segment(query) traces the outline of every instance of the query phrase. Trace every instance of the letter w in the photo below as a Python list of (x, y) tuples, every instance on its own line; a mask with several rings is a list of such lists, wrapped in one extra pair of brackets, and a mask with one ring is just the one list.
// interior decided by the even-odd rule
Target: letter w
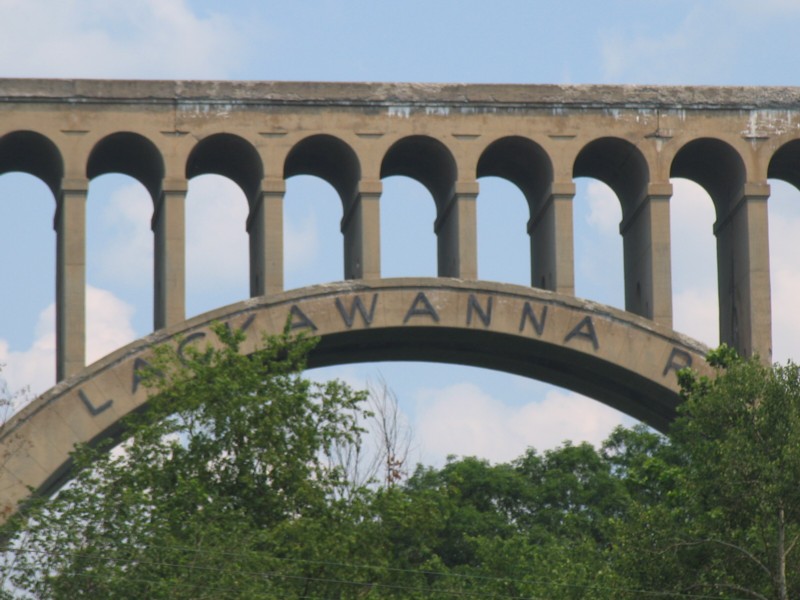
[(338, 310), (348, 329), (353, 327), (357, 311), (367, 326), (370, 326), (373, 320), (378, 296), (377, 293), (373, 295), (369, 312), (368, 313), (359, 295), (355, 296), (353, 301), (350, 306), (349, 310), (346, 309), (340, 298), (336, 298), (335, 303)]

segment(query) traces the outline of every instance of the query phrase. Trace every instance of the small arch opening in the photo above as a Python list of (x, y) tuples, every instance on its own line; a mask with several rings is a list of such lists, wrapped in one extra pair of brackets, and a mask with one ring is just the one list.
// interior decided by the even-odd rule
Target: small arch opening
[(619, 224), (622, 218), (622, 211), (620, 202), (613, 190), (604, 182), (594, 179), (580, 177), (575, 178), (576, 190), (573, 215), (574, 229), (575, 273), (575, 293), (577, 297), (586, 298), (622, 309), (625, 308), (623, 247), (622, 238), (619, 234)]
[(248, 203), (243, 189), (229, 178), (215, 174), (203, 174), (192, 178), (189, 182), (186, 203), (186, 316), (193, 316), (249, 297), (249, 240), (246, 230)]
[(153, 237), (150, 226), (153, 213), (153, 204), (150, 193), (142, 183), (131, 176), (117, 173), (107, 173), (90, 180), (86, 207), (86, 362), (90, 364), (116, 349), (152, 331), (153, 327)]
[(308, 175), (298, 175), (287, 178), (284, 202), (284, 273), (286, 290), (310, 285), (342, 280), (344, 276), (343, 242), (339, 227), (342, 216), (342, 205), (338, 191), (324, 178)]
[(429, 190), (419, 182), (409, 177), (395, 176), (383, 178), (383, 192), (381, 196), (381, 223), (380, 227), (381, 247), (381, 269), (382, 277), (437, 277), (437, 239), (433, 229), (436, 216), (435, 204)]
[(716, 239), (713, 233), (715, 218), (714, 204), (708, 193), (699, 183), (683, 178), (672, 178), (673, 193), (670, 203), (671, 256), (673, 288), (673, 328), (703, 342), (711, 347), (718, 346), (720, 337), (719, 326), (719, 296), (718, 292)]
[(27, 388), (30, 392), (15, 409), (21, 408), (26, 402), (55, 384), (55, 276), (56, 237), (53, 228), (55, 201), (50, 185), (42, 179), (28, 173), (12, 171), (0, 175), (0, 254), (7, 259), (0, 261), (0, 278), (7, 286), (3, 299), (3, 310), (0, 314), (0, 361), (3, 365), (0, 377), (12, 392)]

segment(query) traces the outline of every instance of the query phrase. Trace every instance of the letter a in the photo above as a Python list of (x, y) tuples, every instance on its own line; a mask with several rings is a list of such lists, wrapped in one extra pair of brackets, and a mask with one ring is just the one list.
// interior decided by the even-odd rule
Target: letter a
[(412, 316), (427, 316), (433, 319), (434, 322), (439, 323), (439, 315), (429, 301), (423, 292), (419, 292), (416, 297), (404, 318), (403, 324), (407, 323)]
[(564, 341), (565, 343), (577, 337), (582, 338), (591, 342), (595, 351), (599, 348), (599, 343), (593, 323), (590, 316), (586, 316), (565, 336)]

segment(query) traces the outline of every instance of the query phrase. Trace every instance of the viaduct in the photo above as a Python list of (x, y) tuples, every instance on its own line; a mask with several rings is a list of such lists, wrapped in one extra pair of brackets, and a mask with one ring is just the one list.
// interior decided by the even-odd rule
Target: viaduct
[[(675, 371), (687, 365), (708, 373), (704, 345), (673, 331), (670, 250), (670, 177), (693, 179), (708, 192), (715, 206), (721, 342), (768, 360), (772, 350), (767, 212), (770, 177), (800, 186), (800, 90), (791, 88), (715, 88), (681, 87), (60, 80), (1, 80), (0, 85), (0, 172), (23, 171), (40, 178), (53, 192), (56, 237), (57, 385), (18, 413), (0, 431), (0, 522), (34, 489), (47, 495), (68, 477), (69, 452), (75, 444), (118, 434), (122, 418), (148, 401), (136, 375), (157, 343), (207, 343), (211, 324), (219, 321), (254, 332), (279, 332), (285, 324), (321, 337), (311, 365), (406, 359), (455, 362), (498, 369), (555, 383), (591, 396), (662, 429), (670, 423), (678, 401)], [(124, 173), (140, 181), (152, 196), (154, 248), (154, 333), (87, 367), (85, 363), (85, 211), (90, 180), (106, 173)], [(188, 179), (208, 172), (228, 177), (242, 189), (248, 201), (250, 299), (185, 320), (185, 199)], [(297, 290), (283, 290), (283, 199), (286, 179), (303, 173), (329, 181), (341, 199), (341, 228), (344, 250), (343, 281)], [(625, 311), (574, 297), (572, 203), (576, 176), (601, 179), (617, 194), (622, 210)], [(382, 178), (405, 174), (425, 185), (436, 205), (438, 278), (381, 279), (380, 231)], [(502, 177), (519, 187), (529, 206), (531, 285), (527, 287), (479, 280), (477, 270), (476, 199), (481, 176)]]

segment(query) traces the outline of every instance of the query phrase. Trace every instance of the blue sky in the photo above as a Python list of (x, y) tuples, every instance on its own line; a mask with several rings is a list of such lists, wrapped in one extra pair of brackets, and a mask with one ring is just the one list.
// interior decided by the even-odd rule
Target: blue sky
[[(614, 0), (605, 2), (570, 0), (411, 0), (400, 3), (359, 0), (24, 0), (0, 0), (0, 77), (60, 77), (512, 83), (634, 83), (716, 85), (795, 85), (800, 71), (800, 4), (794, 0)], [(314, 377), (337, 375), (358, 385), (382, 375), (397, 393), (415, 433), (419, 459), (440, 463), (448, 453), (483, 455), (498, 461), (514, 457), (528, 445), (546, 449), (566, 438), (599, 442), (616, 423), (631, 421), (593, 401), (539, 383), (494, 372), (439, 365), (383, 364), (328, 369)], [(6, 284), (0, 305), (0, 361), (12, 389), (27, 385), (39, 392), (53, 383), (54, 201), (43, 184), (26, 175), (0, 176), (0, 280)], [(89, 355), (94, 358), (151, 331), (152, 205), (143, 188), (126, 177), (104, 176), (92, 182), (88, 206)], [(247, 296), (246, 202), (234, 184), (216, 176), (193, 179), (187, 203), (187, 305), (190, 316)], [(676, 180), (672, 211), (673, 259), (676, 328), (711, 344), (717, 343), (712, 203), (696, 185)], [(287, 288), (341, 279), (340, 204), (331, 187), (319, 180), (300, 176), (289, 181), (286, 195)], [(577, 295), (622, 306), (621, 242), (617, 230), (620, 213), (615, 196), (599, 181), (579, 181), (575, 207)], [(419, 184), (401, 177), (386, 180), (382, 202), (383, 273), (387, 276), (436, 274), (432, 200)], [(527, 284), (526, 209), (520, 193), (505, 181), (485, 179), (478, 199), (480, 278)], [(792, 239), (800, 223), (800, 192), (776, 182), (770, 204), (776, 360), (799, 355), (800, 320), (792, 310), (800, 289), (800, 264)]]

